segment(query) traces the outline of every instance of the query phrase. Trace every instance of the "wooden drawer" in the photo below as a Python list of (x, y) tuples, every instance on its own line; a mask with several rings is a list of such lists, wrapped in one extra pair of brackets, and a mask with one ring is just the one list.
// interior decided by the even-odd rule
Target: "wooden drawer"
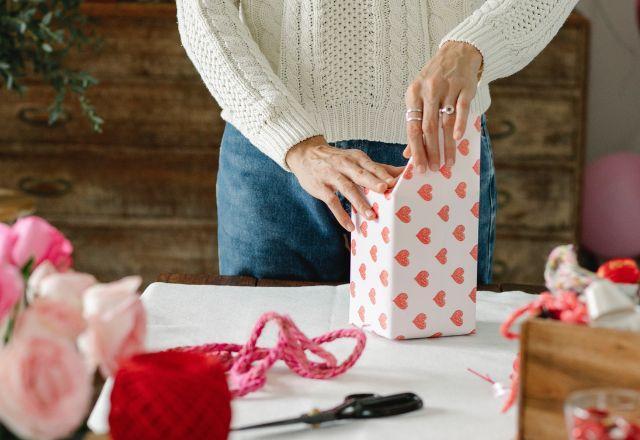
[(542, 92), (538, 90), (517, 88), (495, 87), (492, 90), (492, 104), (487, 113), (487, 122), (496, 162), (509, 164), (515, 161), (521, 162), (542, 161), (554, 163), (561, 161), (565, 163), (575, 162), (581, 139), (581, 120), (578, 116), (582, 111), (580, 98), (574, 94), (551, 90)]
[(135, 77), (142, 78), (185, 79), (201, 82), (197, 72), (187, 57), (180, 41), (176, 17), (176, 9), (174, 4), (145, 4), (135, 3), (103, 4), (85, 3), (82, 10), (90, 17), (91, 27), (101, 39), (100, 51), (86, 49), (81, 53), (74, 53), (70, 60), (70, 64), (94, 73), (100, 80), (105, 81)]
[(494, 282), (516, 283), (527, 284), (544, 284), (543, 271), (548, 255), (553, 248), (561, 244), (571, 243), (572, 239), (570, 236), (563, 240), (539, 240), (523, 238), (519, 238), (501, 235), (499, 230), (494, 253)]
[(510, 77), (498, 80), (495, 84), (506, 85), (519, 85), (573, 87), (580, 88), (586, 80), (586, 64), (588, 41), (588, 21), (578, 13), (574, 12), (548, 46), (526, 67), (515, 75)]
[(95, 222), (65, 216), (64, 219), (51, 218), (53, 224), (60, 228), (70, 239), (74, 246), (75, 270), (93, 273), (100, 281), (110, 281), (127, 275), (138, 274), (143, 276), (146, 284), (154, 281), (160, 272), (199, 273), (217, 273), (217, 245), (215, 221), (182, 221), (166, 220), (162, 221), (144, 220), (102, 220)]
[(70, 102), (71, 106), (67, 120), (52, 127), (48, 125), (46, 108), (53, 101), (53, 95), (49, 87), (36, 84), (32, 85), (24, 98), (13, 92), (0, 91), (0, 144), (18, 141), (27, 144), (36, 142), (105, 145), (135, 145), (155, 147), (193, 148), (197, 147), (208, 149), (219, 145), (224, 125), (219, 115), (219, 109), (210, 95), (201, 83), (195, 80), (188, 82), (145, 81), (121, 83), (105, 82), (93, 88), (88, 94), (98, 113), (105, 121), (103, 133), (94, 133), (75, 102)]
[(45, 217), (58, 216), (73, 218), (78, 216), (109, 217), (169, 217), (211, 219), (215, 218), (215, 178), (218, 162), (217, 151), (181, 151), (177, 149), (154, 151), (137, 148), (39, 145), (25, 147), (0, 146), (0, 161), (3, 171), (0, 175), (0, 187), (16, 189), (37, 197), (37, 213)]
[(578, 192), (575, 171), (550, 167), (530, 168), (498, 167), (496, 171), (498, 202), (497, 227), (503, 232), (544, 235), (562, 233), (571, 233), (576, 227), (577, 196)]

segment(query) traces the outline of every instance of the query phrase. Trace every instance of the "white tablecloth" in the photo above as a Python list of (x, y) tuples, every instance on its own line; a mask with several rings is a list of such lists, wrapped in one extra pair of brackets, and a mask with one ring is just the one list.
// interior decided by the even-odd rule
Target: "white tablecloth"
[[(424, 400), (424, 408), (414, 413), (383, 419), (339, 423), (315, 430), (301, 425), (255, 430), (231, 435), (232, 439), (262, 438), (343, 439), (411, 439), (418, 438), (441, 439), (511, 439), (515, 432), (515, 410), (505, 415), (499, 413), (501, 401), (493, 397), (490, 385), (466, 370), (471, 368), (503, 381), (508, 377), (517, 347), (516, 342), (504, 340), (499, 334), (499, 326), (511, 310), (532, 299), (530, 295), (520, 292), (477, 292), (477, 335), (405, 341), (390, 341), (369, 333), (366, 348), (360, 360), (344, 375), (327, 381), (304, 379), (294, 374), (280, 361), (269, 373), (266, 388), (234, 401), (232, 426), (237, 426), (299, 415), (313, 408), (329, 408), (340, 402), (346, 394), (368, 392), (387, 394), (408, 391), (416, 392)], [(200, 286), (154, 283), (142, 294), (149, 320), (148, 348), (154, 350), (177, 346), (217, 342), (244, 343), (258, 317), (264, 312), (272, 310), (289, 314), (309, 337), (348, 325), (348, 293), (346, 285), (337, 287), (265, 288), (214, 286)], [(108, 397), (110, 386), (108, 382), (89, 420), (91, 429), (99, 433), (107, 431)], [(328, 348), (341, 359), (351, 350), (353, 343), (333, 342)], [(268, 326), (260, 345), (273, 343), (276, 326)]]

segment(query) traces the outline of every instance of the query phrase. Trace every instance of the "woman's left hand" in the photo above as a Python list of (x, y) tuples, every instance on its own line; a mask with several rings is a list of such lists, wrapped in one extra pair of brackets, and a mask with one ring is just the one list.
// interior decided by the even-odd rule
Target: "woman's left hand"
[(406, 122), (408, 144), (403, 154), (406, 158), (413, 156), (416, 171), (423, 174), (428, 166), (433, 172), (439, 169), (440, 160), (438, 134), (440, 127), (440, 109), (448, 105), (454, 106), (455, 112), (450, 115), (442, 113), (442, 126), (444, 133), (444, 164), (449, 167), (455, 163), (456, 141), (461, 139), (465, 131), (471, 102), (475, 95), (483, 61), (481, 53), (472, 45), (460, 42), (450, 41), (442, 46), (409, 86), (405, 96), (407, 110), (422, 110), (422, 112), (412, 112), (407, 114), (412, 120)]

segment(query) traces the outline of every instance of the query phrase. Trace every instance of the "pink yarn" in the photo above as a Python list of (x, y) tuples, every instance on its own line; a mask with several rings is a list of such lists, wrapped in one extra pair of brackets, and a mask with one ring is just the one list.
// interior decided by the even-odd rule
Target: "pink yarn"
[[(266, 373), (277, 360), (283, 360), (289, 368), (302, 377), (317, 379), (328, 379), (344, 373), (354, 365), (361, 355), (366, 343), (366, 336), (362, 330), (354, 328), (336, 330), (311, 339), (307, 338), (299, 329), (290, 317), (273, 312), (267, 312), (259, 318), (246, 344), (216, 343), (175, 348), (168, 351), (184, 351), (201, 353), (216, 356), (228, 372), (229, 387), (232, 397), (239, 397), (262, 388), (266, 382)], [(350, 356), (339, 365), (333, 355), (321, 347), (321, 345), (341, 338), (355, 338), (356, 344)], [(276, 345), (271, 348), (262, 348), (257, 346), (257, 342), (264, 328), (269, 321), (275, 321), (280, 328)], [(305, 355), (307, 350), (322, 359), (323, 362), (312, 361)]]

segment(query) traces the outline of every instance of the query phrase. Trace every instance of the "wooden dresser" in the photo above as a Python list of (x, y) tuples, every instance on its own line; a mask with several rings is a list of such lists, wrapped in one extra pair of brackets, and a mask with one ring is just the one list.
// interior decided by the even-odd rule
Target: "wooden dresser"
[(585, 141), (589, 30), (589, 22), (575, 11), (551, 43), (530, 65), (512, 77), (497, 81), (491, 85), (492, 105), (486, 116), (493, 146), (498, 194), (497, 236), (494, 263), (494, 277), (496, 282), (509, 282), (541, 284), (543, 280), (543, 267), (550, 250), (558, 244), (577, 242), (580, 226), (580, 205)]
[[(100, 54), (82, 54), (80, 63), (101, 81), (89, 95), (105, 122), (103, 134), (92, 133), (76, 105), (70, 105), (67, 119), (53, 127), (46, 126), (46, 109), (52, 95), (48, 88), (33, 82), (25, 98), (0, 90), (0, 187), (16, 189), (37, 198), (37, 213), (58, 226), (76, 245), (76, 269), (95, 273), (102, 281), (133, 273), (141, 273), (149, 283), (161, 272), (213, 273), (217, 271), (215, 180), (223, 125), (218, 108), (186, 56), (179, 40), (173, 3), (89, 3), (84, 5), (86, 12), (96, 20), (96, 30), (105, 42)], [(554, 244), (572, 241), (576, 233), (580, 171), (582, 162), (587, 31), (586, 21), (574, 15), (544, 54), (523, 72), (492, 87), (494, 102), (488, 118), (494, 140), (501, 208), (496, 253), (497, 281), (540, 282), (543, 258)]]

